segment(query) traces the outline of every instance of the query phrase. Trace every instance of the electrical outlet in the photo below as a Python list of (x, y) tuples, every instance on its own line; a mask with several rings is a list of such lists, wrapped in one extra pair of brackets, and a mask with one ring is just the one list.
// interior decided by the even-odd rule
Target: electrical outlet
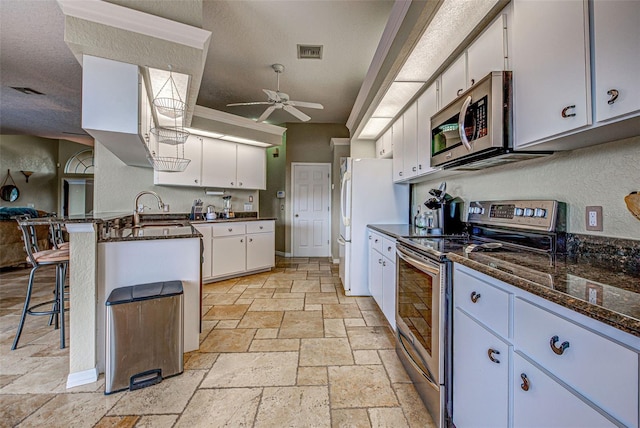
[(603, 210), (602, 206), (586, 206), (586, 230), (591, 231), (603, 231)]

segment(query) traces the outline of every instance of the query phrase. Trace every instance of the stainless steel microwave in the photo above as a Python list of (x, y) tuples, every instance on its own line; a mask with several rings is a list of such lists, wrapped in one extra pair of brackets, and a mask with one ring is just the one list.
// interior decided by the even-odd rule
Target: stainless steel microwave
[(509, 162), (550, 154), (551, 152), (513, 152), (512, 129), (513, 118), (512, 105), (512, 71), (495, 71), (490, 73), (433, 116), (431, 118), (431, 166), (436, 167), (474, 170)]

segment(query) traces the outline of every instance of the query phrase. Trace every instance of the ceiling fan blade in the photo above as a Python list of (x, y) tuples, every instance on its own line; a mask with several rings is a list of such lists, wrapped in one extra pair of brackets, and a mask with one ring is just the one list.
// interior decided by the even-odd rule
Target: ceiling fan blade
[(273, 111), (277, 109), (278, 108), (274, 105), (273, 105), (269, 107), (268, 107), (257, 120), (257, 122), (261, 122), (265, 120), (270, 116)]
[(284, 105), (283, 109), (302, 121), (308, 121), (312, 118), (294, 107), (290, 105)]
[(281, 100), (279, 94), (275, 91), (270, 90), (266, 89), (263, 89), (263, 91), (269, 98), (269, 100), (277, 101), (276, 102)]
[(257, 105), (265, 105), (274, 104), (271, 102), (245, 102), (243, 103), (235, 103), (227, 104), (227, 106), (238, 106)]
[(297, 101), (290, 101), (292, 100), (288, 101), (288, 104), (292, 106), (317, 109), (322, 109), (324, 108), (322, 104), (309, 102)]

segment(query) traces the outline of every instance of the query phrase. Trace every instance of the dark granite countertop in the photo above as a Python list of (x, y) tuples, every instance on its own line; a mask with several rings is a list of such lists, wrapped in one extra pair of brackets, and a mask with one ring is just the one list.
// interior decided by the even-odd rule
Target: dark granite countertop
[[(569, 256), (562, 256), (553, 261), (546, 255), (527, 252), (473, 252), (466, 255), (463, 251), (447, 253), (447, 259), (466, 266), (582, 314), (636, 336), (640, 338), (640, 272), (613, 264), (619, 258), (636, 258), (640, 247), (640, 242), (615, 240), (617, 245), (600, 245), (596, 247), (607, 254), (598, 255), (582, 253), (577, 251)], [(424, 229), (417, 229), (410, 225), (372, 225), (369, 228), (397, 239), (401, 237), (424, 236)], [(590, 240), (604, 241), (601, 237), (597, 238), (575, 235), (570, 239), (578, 239), (584, 244), (580, 245), (592, 252), (595, 246)], [(619, 246), (623, 244), (627, 246), (623, 252)], [(626, 266), (630, 265), (629, 260), (623, 260)], [(603, 264), (602, 260), (607, 260), (607, 264)]]
[(214, 220), (210, 220), (192, 221), (189, 223), (198, 225), (203, 224), (213, 224), (220, 223), (237, 222), (260, 221), (274, 221), (277, 219), (274, 217), (246, 217), (244, 218), (239, 218), (225, 219), (219, 218)]

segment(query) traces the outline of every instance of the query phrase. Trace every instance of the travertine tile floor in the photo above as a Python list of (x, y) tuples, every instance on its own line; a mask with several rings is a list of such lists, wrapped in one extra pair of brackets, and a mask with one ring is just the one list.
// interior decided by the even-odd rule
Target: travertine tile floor
[[(68, 349), (59, 350), (59, 333), (47, 325), (47, 317), (28, 317), (18, 350), (10, 350), (24, 297), (29, 269), (0, 271), (0, 426), (97, 427), (384, 427), (432, 427), (433, 423), (395, 353), (392, 331), (374, 301), (368, 297), (348, 297), (343, 294), (336, 267), (327, 259), (278, 259), (276, 268), (269, 272), (203, 285), (203, 327), (200, 351), (185, 354), (185, 373), (144, 389), (104, 396), (104, 375), (95, 383), (67, 390), (65, 386), (68, 369)], [(38, 274), (37, 299), (50, 299), (53, 270), (42, 269)]]

